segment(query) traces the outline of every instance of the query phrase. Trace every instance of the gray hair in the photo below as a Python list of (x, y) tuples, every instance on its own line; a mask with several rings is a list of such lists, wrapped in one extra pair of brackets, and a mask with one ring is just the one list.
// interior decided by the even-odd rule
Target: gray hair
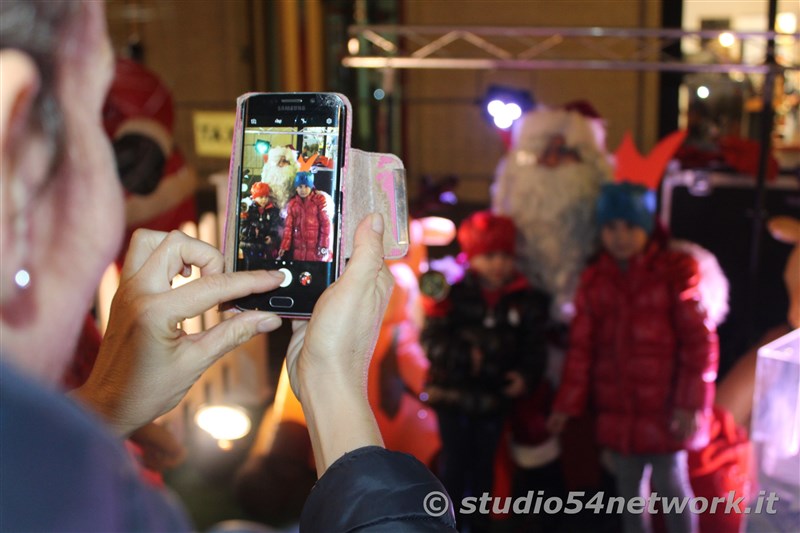
[(56, 93), (60, 49), (68, 29), (82, 8), (82, 2), (71, 0), (1, 0), (0, 5), (0, 49), (16, 49), (26, 54), (34, 61), (41, 79), (41, 84), (33, 105), (31, 125), (53, 143), (55, 149), (52, 164), (57, 165), (63, 153), (64, 135), (63, 117)]

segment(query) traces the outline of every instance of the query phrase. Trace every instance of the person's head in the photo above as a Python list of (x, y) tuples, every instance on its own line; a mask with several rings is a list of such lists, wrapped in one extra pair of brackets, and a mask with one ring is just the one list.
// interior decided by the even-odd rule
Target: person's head
[(262, 182), (258, 182), (252, 185), (251, 192), (251, 197), (255, 203), (261, 207), (266, 206), (269, 201), (270, 189), (269, 184)]
[(500, 288), (512, 279), (515, 269), (515, 253), (516, 231), (513, 221), (507, 217), (495, 215), (488, 211), (480, 211), (473, 214), (462, 222), (458, 229), (457, 238), (462, 251), (469, 259), (470, 269), (477, 274), (483, 284), (489, 288)]
[[(101, 111), (113, 72), (113, 59), (106, 31), (104, 8), (101, 2), (4, 0), (0, 5), (0, 134), (1, 165), (0, 250), (3, 266), (0, 284), (0, 352), (14, 361), (20, 368), (45, 379), (57, 380), (73, 351), (77, 335), (103, 271), (115, 256), (123, 235), (124, 219), (123, 198), (110, 145), (101, 123)], [(30, 284), (24, 289), (14, 282), (16, 273), (24, 270), (30, 273)]]
[(294, 184), (298, 195), (302, 198), (308, 197), (312, 192), (314, 185), (314, 175), (310, 172), (301, 171), (296, 174)]
[(596, 211), (596, 216), (600, 231), (601, 241), (605, 250), (616, 260), (623, 262), (642, 252), (645, 248), (654, 228), (654, 220), (656, 204), (655, 193), (643, 186), (625, 182), (603, 185), (597, 202)]
[(302, 151), (302, 155), (307, 158), (319, 152), (319, 141), (314, 138), (310, 138), (305, 140)]

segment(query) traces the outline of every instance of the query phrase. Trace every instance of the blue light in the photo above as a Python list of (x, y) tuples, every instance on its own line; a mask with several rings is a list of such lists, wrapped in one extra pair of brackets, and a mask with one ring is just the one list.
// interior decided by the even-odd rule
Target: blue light
[(264, 140), (258, 139), (260, 140), (256, 140), (254, 147), (257, 152), (262, 155), (268, 152), (271, 146), (269, 142)]
[(376, 100), (380, 100), (384, 99), (385, 96), (385, 92), (381, 89), (379, 88), (374, 91), (373, 95)]

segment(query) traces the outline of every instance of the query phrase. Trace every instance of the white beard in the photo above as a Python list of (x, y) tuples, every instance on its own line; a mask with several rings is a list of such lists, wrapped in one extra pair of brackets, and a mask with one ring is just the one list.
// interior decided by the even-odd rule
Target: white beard
[(272, 163), (272, 157), (268, 162), (264, 164), (261, 176), (261, 181), (267, 183), (270, 187), (271, 194), (277, 206), (282, 209), (284, 208), (293, 191), (293, 184), (295, 176), (298, 170), (296, 163), (280, 167)]
[(595, 221), (595, 205), (601, 184), (608, 179), (604, 169), (585, 163), (572, 163), (550, 168), (526, 162), (526, 156), (515, 149), (498, 169), (493, 198), (493, 209), (496, 213), (511, 216), (518, 229), (518, 260), (522, 271), (535, 286), (548, 292), (554, 298), (550, 316), (566, 323), (572, 316), (572, 302), (581, 272), (589, 256), (597, 250), (597, 229)]

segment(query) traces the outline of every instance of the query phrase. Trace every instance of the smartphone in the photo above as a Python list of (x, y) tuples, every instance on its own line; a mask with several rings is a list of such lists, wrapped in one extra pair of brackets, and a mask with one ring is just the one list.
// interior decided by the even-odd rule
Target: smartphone
[(321, 293), (338, 277), (341, 249), (342, 170), (347, 139), (347, 107), (342, 96), (332, 93), (269, 93), (249, 95), (241, 100), (240, 121), (236, 132), (239, 148), (233, 156), (239, 158), (236, 169), (238, 198), (235, 236), (237, 257), (233, 267), (235, 271), (278, 270), (284, 273), (285, 279), (281, 287), (268, 293), (251, 295), (233, 302), (241, 309), (269, 310), (288, 318), (308, 318)]

